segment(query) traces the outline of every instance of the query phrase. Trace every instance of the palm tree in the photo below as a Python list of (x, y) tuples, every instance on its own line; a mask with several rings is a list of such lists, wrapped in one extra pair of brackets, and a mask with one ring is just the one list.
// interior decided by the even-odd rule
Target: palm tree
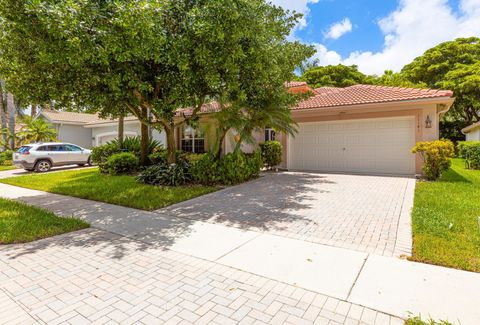
[(35, 119), (35, 120), (28, 116), (25, 116), (23, 119), (25, 126), (19, 134), (19, 136), (22, 140), (22, 142), (30, 142), (28, 143), (36, 142), (40, 142), (55, 141), (57, 137), (57, 131), (53, 128), (51, 124), (46, 121), (42, 119)]
[(0, 80), (0, 126), (2, 137), (0, 140), (2, 142), (2, 146), (5, 151), (7, 149), (8, 141), (8, 134), (5, 130), (7, 129), (7, 119), (4, 102), (3, 85), (3, 81)]
[(8, 122), (8, 126), (9, 132), (11, 136), (9, 143), (9, 145), (10, 149), (14, 150), (15, 148), (15, 123), (16, 107), (14, 97), (12, 93), (8, 92), (7, 95), (7, 104)]

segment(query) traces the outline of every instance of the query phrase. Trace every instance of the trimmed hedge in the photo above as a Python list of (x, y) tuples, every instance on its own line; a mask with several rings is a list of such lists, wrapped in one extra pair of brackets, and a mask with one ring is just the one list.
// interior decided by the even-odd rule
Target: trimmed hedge
[(263, 161), (261, 151), (257, 150), (252, 154), (245, 154), (239, 151), (239, 152), (230, 153), (222, 157), (218, 160), (211, 154), (206, 154), (196, 161), (191, 163), (190, 170), (190, 174), (193, 181), (205, 185), (211, 185), (215, 184), (230, 185), (238, 184), (249, 180), (258, 177), (261, 169), (263, 166)]
[(117, 175), (126, 174), (134, 172), (138, 168), (139, 164), (139, 160), (133, 153), (127, 152), (120, 153), (114, 154), (108, 158), (106, 162), (103, 166), (108, 173), (112, 175)]
[(457, 146), (459, 152), (459, 156), (466, 160), (466, 167), (469, 169), (473, 169), (477, 170), (480, 169), (480, 141), (466, 141), (462, 142), (459, 142)]
[(278, 141), (267, 141), (265, 142), (260, 144), (260, 148), (262, 153), (262, 157), (264, 162), (268, 169), (271, 169), (277, 166), (281, 163), (282, 159), (282, 148), (283, 150), (281, 143)]

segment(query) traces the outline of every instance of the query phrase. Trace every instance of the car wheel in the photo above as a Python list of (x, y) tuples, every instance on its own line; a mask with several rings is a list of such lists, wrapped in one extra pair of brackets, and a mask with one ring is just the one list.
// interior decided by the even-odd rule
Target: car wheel
[(38, 172), (47, 172), (51, 169), (52, 165), (50, 161), (48, 160), (42, 160), (38, 161), (35, 167), (35, 171)]

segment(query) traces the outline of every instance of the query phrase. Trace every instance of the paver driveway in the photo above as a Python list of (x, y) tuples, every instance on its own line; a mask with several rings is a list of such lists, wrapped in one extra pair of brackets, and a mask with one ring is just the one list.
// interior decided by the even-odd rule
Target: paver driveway
[(279, 173), (266, 175), (257, 180), (163, 209), (158, 212), (183, 218), (219, 223), (244, 229), (264, 231), (283, 236), (317, 243), (387, 256), (399, 255), (403, 253), (409, 254), (411, 249), (410, 210), (413, 203), (415, 180), (410, 178), (302, 173)]

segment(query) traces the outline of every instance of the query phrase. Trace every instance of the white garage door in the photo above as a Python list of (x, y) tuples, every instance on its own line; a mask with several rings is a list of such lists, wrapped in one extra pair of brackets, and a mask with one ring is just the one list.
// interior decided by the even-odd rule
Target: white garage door
[(403, 118), (377, 119), (325, 122), (305, 123), (299, 124), (299, 132), (294, 138), (290, 136), (289, 149), (289, 169), (296, 170), (332, 172), (342, 172), (384, 174), (406, 174), (413, 175), (415, 171), (415, 156), (410, 152), (415, 143), (415, 122), (413, 117)]

